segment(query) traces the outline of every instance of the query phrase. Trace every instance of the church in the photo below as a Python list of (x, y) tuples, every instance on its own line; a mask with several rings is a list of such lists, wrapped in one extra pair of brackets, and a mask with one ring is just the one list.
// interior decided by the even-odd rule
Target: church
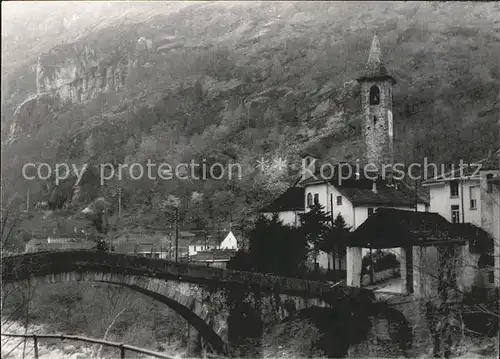
[[(363, 114), (362, 134), (366, 150), (365, 158), (356, 164), (344, 162), (328, 165), (319, 153), (304, 152), (302, 156), (302, 173), (293, 186), (259, 212), (267, 216), (277, 213), (284, 224), (296, 226), (300, 224), (300, 214), (308, 212), (312, 204), (320, 204), (333, 220), (340, 214), (352, 231), (356, 230), (367, 218), (381, 208), (389, 208), (403, 210), (425, 212), (429, 211), (429, 203), (423, 194), (419, 193), (403, 180), (394, 178), (391, 168), (393, 164), (393, 90), (396, 82), (383, 63), (379, 40), (376, 34), (373, 38), (367, 62), (361, 76), (356, 79), (361, 88), (361, 102)], [(349, 259), (349, 252), (342, 258), (336, 258), (336, 263), (332, 263), (333, 259), (329, 254), (321, 252), (315, 262), (322, 269), (334, 268), (344, 270)]]

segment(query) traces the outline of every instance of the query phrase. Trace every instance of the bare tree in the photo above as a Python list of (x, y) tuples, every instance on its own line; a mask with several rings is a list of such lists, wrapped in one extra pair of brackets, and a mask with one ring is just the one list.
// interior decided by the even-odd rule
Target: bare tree
[[(484, 281), (480, 280), (485, 274), (484, 269), (470, 261), (470, 253), (463, 250), (464, 247), (452, 245), (439, 245), (434, 247), (420, 248), (419, 262), (413, 264), (414, 270), (414, 278), (418, 278), (417, 284), (424, 302), (423, 313), (432, 341), (432, 355), (437, 358), (448, 358), (457, 354), (456, 352), (465, 338), (472, 335), (483, 339), (494, 334), (495, 326), (498, 331), (498, 322), (500, 315), (498, 308), (494, 306), (496, 296), (498, 302), (498, 290), (488, 286)], [(479, 331), (468, 326), (474, 322), (480, 322), (483, 328)], [(471, 281), (474, 276), (479, 279)]]

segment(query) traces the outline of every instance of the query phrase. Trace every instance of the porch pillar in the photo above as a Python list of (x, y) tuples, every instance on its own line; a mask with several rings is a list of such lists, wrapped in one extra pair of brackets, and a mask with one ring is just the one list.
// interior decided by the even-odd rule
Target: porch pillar
[(407, 294), (413, 294), (414, 290), (414, 272), (413, 250), (413, 246), (401, 248), (401, 258), (400, 262), (401, 268), (401, 292)]
[(423, 273), (421, 269), (422, 267), (422, 247), (418, 246), (414, 246), (413, 249), (413, 278), (414, 284), (413, 282), (414, 297), (421, 297), (425, 294), (422, 288), (422, 281), (421, 277)]
[(360, 287), (361, 281), (362, 257), (362, 248), (358, 247), (347, 247), (347, 258), (346, 262), (347, 272), (347, 286)]
[(401, 293), (406, 293), (407, 274), (406, 253), (405, 249), (402, 246), (400, 249), (400, 267), (401, 287)]

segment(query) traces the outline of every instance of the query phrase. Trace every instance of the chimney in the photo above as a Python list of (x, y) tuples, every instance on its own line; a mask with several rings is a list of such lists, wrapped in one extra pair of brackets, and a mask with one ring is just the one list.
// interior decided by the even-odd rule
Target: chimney
[(372, 191), (375, 195), (377, 192), (377, 188), (376, 183), (377, 182), (373, 181), (372, 186)]
[(386, 176), (388, 185), (390, 186), (394, 186), (393, 176), (392, 169), (388, 171), (387, 170)]

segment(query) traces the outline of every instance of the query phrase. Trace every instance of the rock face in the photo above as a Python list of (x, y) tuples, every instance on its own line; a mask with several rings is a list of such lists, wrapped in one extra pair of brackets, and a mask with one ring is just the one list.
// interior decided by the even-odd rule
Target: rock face
[(56, 47), (47, 53), (39, 56), (36, 68), (36, 83), (37, 93), (51, 93), (64, 103), (80, 103), (94, 98), (101, 92), (119, 92), (125, 85), (128, 74), (133, 66), (141, 66), (152, 46), (152, 41), (140, 38), (135, 44), (131, 41), (117, 46), (111, 49), (96, 49), (86, 45), (72, 45)]
[(94, 99), (101, 93), (116, 93), (124, 89), (132, 69), (136, 67), (147, 66), (147, 60), (153, 46), (152, 40), (141, 37), (137, 40), (127, 40), (111, 48), (100, 48), (78, 43), (56, 46), (47, 53), (40, 55), (35, 66), (36, 94), (31, 95), (18, 106), (14, 112), (13, 121), (8, 128), (9, 135), (6, 142), (10, 143), (14, 141), (19, 133), (29, 133), (32, 125), (36, 120), (32, 116), (42, 117), (51, 111), (56, 112), (61, 105), (82, 103)]

